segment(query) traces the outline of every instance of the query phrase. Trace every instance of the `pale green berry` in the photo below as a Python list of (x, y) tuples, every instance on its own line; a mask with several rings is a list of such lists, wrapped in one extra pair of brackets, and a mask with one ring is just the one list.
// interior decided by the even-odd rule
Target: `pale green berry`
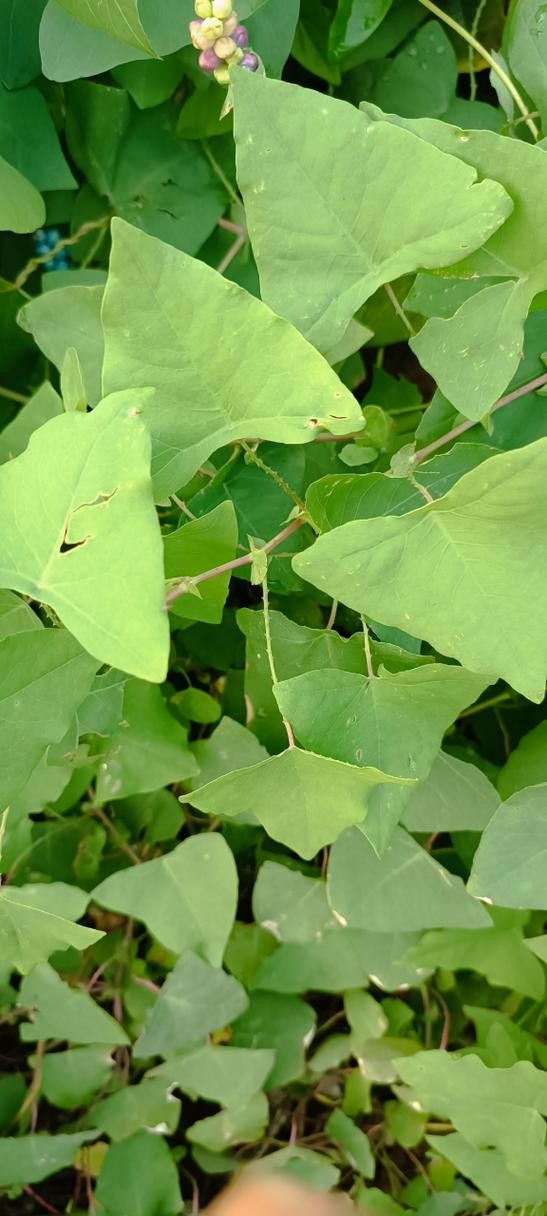
[(237, 49), (236, 44), (232, 38), (225, 36), (218, 38), (214, 45), (214, 50), (220, 59), (225, 60), (229, 59)]
[(210, 18), (213, 14), (213, 8), (211, 0), (195, 0), (195, 4), (194, 6), (196, 15), (201, 18)]
[(236, 65), (240, 63), (244, 55), (244, 51), (240, 48), (236, 46), (236, 49), (226, 62), (230, 65)]
[(223, 33), (223, 22), (214, 16), (204, 20), (202, 24), (202, 33), (215, 40), (221, 37)]
[(228, 85), (230, 81), (230, 74), (228, 66), (223, 65), (214, 71), (214, 77), (217, 82), (222, 85)]
[(212, 5), (213, 15), (223, 20), (229, 17), (233, 10), (232, 0), (212, 0)]

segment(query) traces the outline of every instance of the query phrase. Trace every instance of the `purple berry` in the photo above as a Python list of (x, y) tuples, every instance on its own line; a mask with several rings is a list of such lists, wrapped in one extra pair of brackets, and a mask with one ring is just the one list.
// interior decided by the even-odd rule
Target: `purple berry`
[(205, 72), (212, 72), (216, 69), (221, 66), (222, 61), (216, 54), (213, 49), (208, 49), (203, 51), (202, 51), (199, 57), (199, 65)]
[(234, 41), (239, 48), (244, 48), (248, 45), (249, 37), (247, 29), (242, 25), (238, 25), (232, 34), (232, 37)]
[(240, 67), (252, 72), (254, 72), (258, 69), (259, 63), (257, 55), (252, 52), (247, 52), (243, 57), (240, 63)]

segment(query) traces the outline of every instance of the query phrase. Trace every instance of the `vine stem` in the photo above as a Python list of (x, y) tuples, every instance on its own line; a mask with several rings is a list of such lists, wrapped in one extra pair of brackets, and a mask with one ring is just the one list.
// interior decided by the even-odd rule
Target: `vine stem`
[[(413, 464), (417, 464), (434, 452), (476, 425), (476, 420), (467, 419), (425, 447), (414, 453)], [(540, 376), (508, 394), (496, 402), (492, 408), (491, 414), (527, 394), (547, 385), (547, 371)]]
[[(266, 647), (273, 688), (277, 685), (278, 681), (273, 652), (271, 629), (267, 575), (266, 575), (262, 582), (263, 604)], [(287, 734), (289, 749), (295, 749), (295, 740), (291, 725), (285, 717), (283, 717), (283, 724)]]
[(374, 671), (370, 643), (370, 638), (368, 626), (365, 617), (361, 615), (361, 620), (363, 632), (365, 658), (367, 670), (367, 674), (370, 679), (374, 679)]
[(540, 136), (539, 129), (533, 120), (524, 101), (509, 75), (480, 42), (476, 37), (457, 21), (445, 12), (432, 0), (420, 0), (421, 4), (435, 15), (438, 19), (451, 28), (471, 46), (477, 51), (498, 77), (512, 97), (533, 136), (536, 142)]
[[(217, 576), (252, 564), (254, 555), (249, 553), (194, 576), (190, 580), (194, 586), (207, 581)], [(306, 522), (303, 518), (294, 520), (263, 546), (263, 551), (269, 553), (273, 551)], [(166, 598), (167, 607), (181, 595), (187, 592), (187, 584), (189, 576), (186, 576), (180, 585), (171, 589)]]

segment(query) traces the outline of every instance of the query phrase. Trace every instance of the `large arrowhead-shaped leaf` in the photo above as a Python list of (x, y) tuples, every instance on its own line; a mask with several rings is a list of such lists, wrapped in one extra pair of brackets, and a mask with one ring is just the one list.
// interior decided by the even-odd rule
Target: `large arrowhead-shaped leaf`
[(102, 32), (137, 50), (154, 56), (155, 52), (149, 41), (140, 19), (137, 0), (57, 0), (67, 12), (85, 25)]
[(328, 896), (330, 905), (339, 919), (350, 928), (381, 932), (411, 931), (435, 926), (479, 928), (490, 923), (488, 915), (478, 901), (469, 897), (460, 878), (449, 873), (403, 829), (397, 828), (383, 856), (379, 858), (359, 828), (343, 834), (331, 850), (328, 875)]
[(135, 1056), (141, 1058), (157, 1055), (167, 1057), (198, 1042), (211, 1032), (227, 1025), (246, 1009), (248, 1000), (244, 989), (233, 977), (207, 963), (191, 952), (180, 959), (164, 984), (150, 1014), (144, 1029), (134, 1047)]
[(51, 1175), (74, 1165), (79, 1148), (88, 1141), (96, 1138), (95, 1130), (70, 1134), (63, 1134), (52, 1136), (40, 1134), (10, 1138), (6, 1136), (0, 1143), (0, 1187), (21, 1186), (39, 1182)]
[(210, 1102), (217, 1102), (224, 1106), (243, 1106), (263, 1086), (275, 1062), (275, 1054), (273, 1050), (260, 1049), (256, 1050), (209, 1044), (182, 1056), (173, 1058), (158, 1066), (149, 1074), (153, 1077), (160, 1076), (192, 1096), (197, 1095)]
[(503, 907), (534, 909), (547, 909), (547, 784), (542, 784), (520, 791), (500, 805), (483, 834), (474, 861), (468, 886), (471, 893)]
[(493, 785), (479, 768), (441, 750), (433, 765), (429, 777), (412, 791), (402, 816), (402, 823), (410, 832), (436, 832), (483, 831), (499, 806), (499, 797)]
[(1, 156), (0, 159), (0, 229), (18, 233), (32, 232), (44, 222), (46, 213), (43, 198), (33, 184)]
[(46, 356), (61, 372), (67, 351), (72, 347), (76, 350), (81, 365), (88, 402), (94, 406), (101, 398), (101, 372), (104, 353), (104, 344), (100, 321), (100, 312), (104, 290), (103, 286), (69, 285), (45, 292), (26, 303), (18, 314), (18, 322), (24, 330), (31, 333), (36, 343)]
[(5, 638), (0, 644), (0, 701), (2, 717), (2, 761), (0, 769), (0, 810), (9, 805), (21, 791), (46, 750), (51, 744), (60, 742), (69, 728), (79, 705), (88, 695), (98, 663), (83, 651), (74, 638), (66, 630), (48, 629), (33, 629)]
[(188, 950), (199, 952), (215, 966), (220, 966), (235, 917), (237, 898), (237, 873), (232, 853), (223, 838), (217, 833), (206, 833), (189, 838), (163, 857), (140, 866), (116, 872), (99, 885), (92, 894), (97, 903), (142, 921), (166, 948), (180, 954)]
[(127, 1045), (127, 1036), (119, 1024), (82, 989), (73, 988), (63, 982), (55, 970), (47, 962), (37, 966), (22, 982), (17, 1003), (30, 1014), (30, 1021), (21, 1025), (21, 1038), (25, 1043), (52, 1038), (82, 1045), (87, 1044)]
[(387, 625), (394, 625), (428, 641), (440, 652), (457, 658), (468, 669), (503, 678), (533, 701), (543, 700), (547, 670), (547, 638), (541, 609), (547, 595), (547, 536), (543, 522), (547, 503), (547, 440), (543, 439), (524, 448), (495, 456), (463, 477), (446, 496), (404, 516), (355, 521), (318, 538), (313, 547), (292, 559), (298, 573), (333, 597)]
[(493, 233), (484, 247), (451, 269), (466, 279), (470, 276), (505, 277), (512, 282), (485, 287), (462, 304), (453, 317), (429, 320), (410, 344), (427, 370), (434, 376), (441, 390), (458, 409), (469, 418), (480, 419), (494, 403), (517, 370), (523, 341), (523, 327), (529, 307), (535, 295), (547, 287), (547, 240), (541, 218), (547, 183), (547, 156), (544, 149), (485, 130), (465, 131), (435, 119), (410, 120), (384, 114), (374, 105), (363, 103), (362, 108), (369, 122), (382, 126), (386, 120), (418, 136), (445, 153), (455, 156), (478, 172), (481, 178), (495, 177), (513, 201), (514, 207), (506, 222)]
[(106, 749), (97, 782), (97, 797), (102, 801), (127, 797), (137, 794), (155, 791), (166, 785), (195, 776), (199, 769), (188, 744), (186, 731), (170, 712), (159, 688), (145, 681), (129, 680), (125, 686), (123, 704), (123, 719), (106, 744)]
[(547, 129), (547, 31), (546, 10), (539, 0), (521, 0), (511, 9), (507, 31), (508, 59), (513, 72), (539, 109), (544, 133)]
[[(312, 671), (276, 685), (275, 695), (283, 715), (290, 722), (297, 737), (306, 748), (346, 763), (370, 765), (396, 776), (422, 780), (427, 776), (446, 730), (463, 708), (478, 697), (485, 687), (485, 680), (455, 666), (433, 665), (393, 674), (381, 669), (379, 675), (368, 678), (354, 673), (334, 670)], [(406, 787), (399, 788), (381, 787), (373, 794), (366, 835), (371, 839), (371, 815), (376, 822), (375, 840), (384, 845), (411, 791)]]
[(149, 476), (149, 441), (134, 394), (121, 394), (103, 402), (92, 414), (73, 412), (54, 418), (34, 433), (25, 453), (0, 468), (0, 586), (12, 588), (50, 605), (85, 648), (100, 660), (148, 680), (161, 681), (166, 675), (169, 638), (167, 615), (163, 609), (163, 560), (160, 531), (151, 495)]
[(547, 1163), (545, 1144), (545, 1124), (541, 1115), (547, 1115), (547, 1077), (530, 1063), (522, 1061), (509, 1068), (488, 1069), (476, 1055), (470, 1055), (457, 1059), (444, 1051), (430, 1051), (399, 1059), (397, 1065), (402, 1081), (411, 1086), (423, 1109), (450, 1119), (456, 1129), (478, 1148), (498, 1148), (503, 1154), (508, 1169), (517, 1176), (528, 1178), (543, 1174)]
[(356, 310), (383, 284), (412, 270), (445, 266), (478, 249), (512, 211), (512, 202), (496, 181), (477, 181), (477, 172), (389, 123), (371, 125), (353, 106), (312, 91), (238, 72), (234, 83), (238, 176), (265, 301), (295, 324), (323, 351), (339, 340)]
[(299, 444), (312, 441), (320, 425), (339, 435), (362, 425), (359, 405), (325, 361), (318, 356), (300, 334), (263, 304), (204, 264), (116, 218), (112, 223), (113, 247), (103, 309), (105, 337), (104, 390), (110, 392), (130, 386), (152, 386), (157, 390), (155, 398), (143, 410), (153, 438), (153, 468), (156, 493), (160, 498), (184, 485), (213, 451), (237, 439), (255, 436), (277, 442)]
[(206, 813), (229, 818), (245, 812), (254, 814), (272, 838), (281, 842), (305, 858), (311, 858), (324, 846), (336, 839), (344, 829), (365, 819), (369, 797), (372, 790), (381, 783), (412, 784), (383, 773), (374, 768), (358, 767), (307, 752), (295, 747), (254, 765), (220, 777), (187, 796), (196, 808)]
[(161, 1136), (143, 1130), (130, 1138), (110, 1145), (101, 1170), (96, 1192), (97, 1207), (104, 1216), (125, 1216), (130, 1212), (132, 1216), (176, 1216), (183, 1208), (177, 1169), (168, 1145)]
[(545, 987), (543, 969), (518, 928), (498, 928), (494, 925), (488, 928), (432, 930), (424, 934), (420, 942), (410, 948), (406, 957), (409, 962), (428, 968), (443, 968), (453, 971), (475, 971), (485, 976), (492, 986), (509, 988), (538, 1000), (542, 999)]
[(4, 963), (8, 962), (23, 974), (28, 974), (36, 964), (45, 962), (55, 950), (66, 950), (69, 946), (82, 951), (104, 937), (102, 932), (78, 925), (63, 917), (53, 914), (45, 907), (40, 907), (39, 902), (27, 903), (24, 891), (20, 891), (15, 887), (7, 887), (0, 890), (0, 957)]

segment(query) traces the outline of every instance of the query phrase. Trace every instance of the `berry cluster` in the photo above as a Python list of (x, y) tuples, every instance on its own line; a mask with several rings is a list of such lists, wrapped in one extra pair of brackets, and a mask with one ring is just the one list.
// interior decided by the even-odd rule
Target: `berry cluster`
[(61, 240), (61, 236), (60, 231), (56, 228), (49, 228), (47, 229), (39, 229), (33, 234), (33, 238), (36, 255), (41, 258), (45, 258), (47, 254), (51, 253), (52, 255), (45, 263), (45, 270), (64, 270), (70, 267), (69, 253), (66, 249), (60, 250), (55, 254), (52, 252)]
[(255, 72), (259, 65), (258, 56), (248, 48), (248, 30), (239, 22), (231, 0), (195, 0), (195, 10), (197, 19), (190, 22), (189, 29), (193, 46), (200, 51), (199, 64), (204, 71), (213, 75), (217, 82), (224, 85), (229, 83), (229, 65), (236, 64), (249, 71)]

